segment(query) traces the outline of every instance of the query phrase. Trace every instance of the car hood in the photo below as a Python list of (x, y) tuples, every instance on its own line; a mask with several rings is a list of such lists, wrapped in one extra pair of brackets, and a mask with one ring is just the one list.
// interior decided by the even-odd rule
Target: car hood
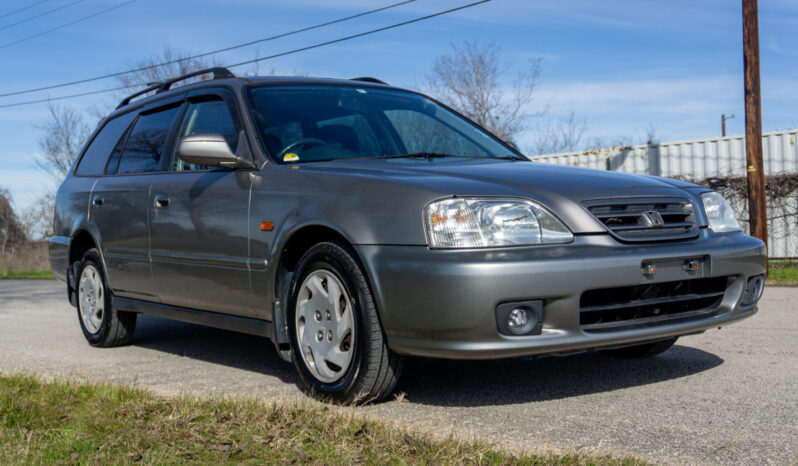
[(678, 181), (646, 176), (528, 162), (484, 159), (434, 159), (430, 160), (397, 158), (393, 159), (362, 159), (308, 164), (301, 167), (331, 173), (344, 174), (348, 177), (368, 178), (383, 183), (400, 184), (428, 192), (430, 199), (448, 196), (506, 196), (530, 198), (538, 201), (560, 216), (574, 232), (602, 232), (606, 229), (588, 213), (582, 202), (595, 199), (644, 196), (671, 197), (676, 196), (692, 200), (697, 206), (694, 194), (683, 188), (692, 186)]

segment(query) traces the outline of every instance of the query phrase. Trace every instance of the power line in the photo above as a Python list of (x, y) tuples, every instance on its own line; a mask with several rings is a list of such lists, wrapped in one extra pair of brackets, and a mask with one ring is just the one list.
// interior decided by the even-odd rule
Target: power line
[(4, 26), (0, 27), (0, 30), (8, 29), (9, 28), (38, 18), (46, 15), (69, 7), (73, 5), (81, 2), (86, 0), (77, 0), (70, 3), (54, 8), (38, 14), (16, 22), (8, 24)]
[[(399, 23), (332, 40), (276, 54), (225, 66), (231, 68), (288, 55), (337, 43), (365, 36), (432, 18), (468, 8), (481, 4), (489, 2), (491, 0), (481, 0), (475, 2), (413, 19)], [(52, 98), (40, 99), (9, 104), (0, 105), (0, 109), (38, 103), (54, 101), (121, 90), (140, 86), (138, 85), (120, 86), (119, 87), (62, 96)]]
[(229, 68), (241, 66), (300, 52), (325, 46), (361, 37), (428, 19), (485, 3), (491, 0), (481, 0), (472, 3), (442, 11), (436, 13), (395, 24), (372, 30), (312, 45), (289, 51), (249, 60), (234, 64), (225, 66)]
[(236, 49), (297, 34), (311, 30), (316, 29), (368, 15), (414, 2), (415, 0), (406, 0), (386, 6), (307, 27), (252, 41), (199, 54), (133, 69), (63, 83), (36, 88), (0, 94), (0, 97), (5, 97), (30, 93), (64, 87), (91, 82), (146, 70), (203, 57)]
[(10, 104), (0, 105), (0, 109), (5, 108), (20, 106), (39, 103), (62, 100), (67, 99), (85, 96), (100, 94), (137, 87), (139, 85), (127, 85), (129, 86), (124, 86), (99, 90), (61, 96), (50, 98), (41, 99), (19, 102)]
[(39, 1), (31, 4), (0, 16), (0, 19), (2, 19), (15, 14), (23, 11), (48, 1), (49, 0), (41, 0)]
[(90, 15), (85, 16), (73, 21), (27, 37), (1, 45), (0, 44), (0, 49), (4, 49), (13, 45), (59, 30), (85, 20), (87, 20), (103, 14), (119, 8), (128, 4), (135, 2), (137, 0), (129, 0), (112, 7)]

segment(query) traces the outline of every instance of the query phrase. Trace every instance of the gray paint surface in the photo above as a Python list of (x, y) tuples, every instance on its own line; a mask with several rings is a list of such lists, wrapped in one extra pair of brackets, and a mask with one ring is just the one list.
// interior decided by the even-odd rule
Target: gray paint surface
[[(459, 361), (411, 359), (397, 391), (405, 394), (404, 402), (388, 401), (354, 411), (413, 430), (440, 436), (455, 435), (466, 439), (479, 438), (517, 452), (548, 450), (632, 454), (660, 464), (793, 464), (798, 458), (798, 319), (798, 288), (767, 288), (757, 315), (738, 324), (680, 339), (674, 348), (650, 360), (633, 361), (608, 359), (592, 353), (560, 358)], [(294, 367), (280, 360), (268, 339), (143, 316), (131, 345), (112, 349), (90, 348), (81, 334), (75, 310), (65, 301), (63, 283), (51, 281), (0, 280), (0, 374), (21, 372), (83, 380), (133, 384), (170, 397), (183, 393), (256, 397), (267, 401), (308, 400), (298, 388)]]

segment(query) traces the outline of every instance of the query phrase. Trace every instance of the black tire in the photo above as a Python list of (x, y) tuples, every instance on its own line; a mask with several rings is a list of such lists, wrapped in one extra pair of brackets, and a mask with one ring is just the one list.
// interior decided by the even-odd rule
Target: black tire
[[(135, 329), (137, 313), (118, 311), (113, 308), (112, 295), (108, 287), (104, 269), (98, 251), (90, 248), (83, 256), (78, 271), (76, 285), (77, 316), (84, 335), (90, 345), (97, 347), (113, 347), (128, 344), (132, 337)], [(104, 304), (101, 321), (97, 330), (92, 332), (84, 322), (81, 299), (81, 280), (84, 270), (90, 266), (99, 274), (103, 289), (102, 296)]]
[(646, 358), (655, 356), (669, 349), (674, 345), (678, 338), (678, 337), (668, 339), (650, 343), (613, 349), (599, 351), (601, 354), (612, 357), (632, 359), (637, 358)]
[[(365, 403), (378, 400), (390, 394), (395, 387), (403, 367), (403, 357), (390, 350), (380, 324), (374, 299), (364, 272), (347, 245), (336, 242), (324, 242), (311, 247), (300, 259), (289, 288), (289, 303), (287, 317), (293, 362), (307, 391), (314, 395), (340, 403)], [(310, 274), (320, 270), (333, 274), (343, 285), (352, 303), (354, 323), (354, 338), (353, 353), (348, 368), (343, 368), (343, 374), (339, 380), (327, 383), (321, 381), (311, 373), (299, 347), (296, 322), (297, 302), (301, 286)]]

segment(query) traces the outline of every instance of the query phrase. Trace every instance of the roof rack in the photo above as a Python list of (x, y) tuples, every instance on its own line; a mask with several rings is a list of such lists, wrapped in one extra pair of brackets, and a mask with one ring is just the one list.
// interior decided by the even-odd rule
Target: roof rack
[(129, 96), (122, 100), (116, 108), (120, 108), (129, 104), (132, 99), (152, 91), (156, 91), (156, 94), (164, 92), (170, 89), (171, 85), (177, 82), (196, 76), (212, 73), (212, 79), (235, 78), (234, 74), (226, 68), (222, 67), (213, 67), (186, 74), (178, 77), (172, 78), (162, 81), (151, 83), (147, 83), (148, 87)]
[(373, 77), (356, 77), (358, 78), (353, 78), (350, 80), (356, 81), (360, 81), (365, 82), (382, 84), (387, 85), (387, 83), (383, 81)]

